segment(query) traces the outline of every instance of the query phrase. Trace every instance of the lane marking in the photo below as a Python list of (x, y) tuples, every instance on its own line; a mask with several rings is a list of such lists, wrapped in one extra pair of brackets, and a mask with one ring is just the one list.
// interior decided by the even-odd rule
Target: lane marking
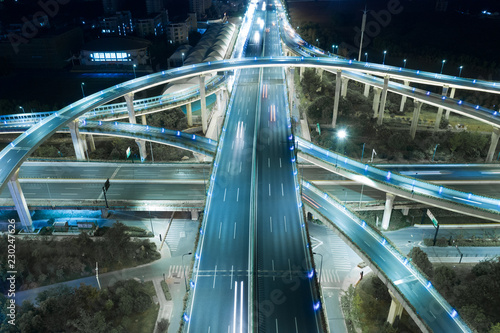
[(292, 280), (291, 266), (290, 259), (288, 259), (289, 267), (290, 280)]
[(233, 333), (236, 333), (236, 319), (237, 301), (237, 294), (238, 284), (236, 280), (235, 283), (235, 287), (234, 302), (233, 319)]
[(282, 196), (284, 196), (284, 190), (283, 183), (281, 183)]
[(232, 264), (231, 269), (231, 278), (230, 285), (230, 289), (232, 289), (233, 277), (234, 267)]
[(222, 226), (222, 222), (220, 222), (219, 235), (219, 240), (221, 237), (221, 232)]
[(294, 317), (295, 319), (295, 323), (296, 333), (298, 333), (298, 328), (297, 319), (298, 318)]
[(268, 158), (268, 168), (270, 168), (270, 158)]
[[(274, 273), (275, 270), (274, 261), (272, 258), (272, 267), (273, 273)], [(275, 281), (275, 277), (274, 274), (273, 275), (273, 281)]]
[(215, 267), (214, 277), (213, 284), (213, 288), (215, 288), (216, 275), (217, 271), (217, 264)]
[(272, 234), (272, 217), (270, 217), (270, 231)]
[(240, 300), (241, 298), (240, 307), (240, 333), (243, 333), (242, 327), (243, 325), (243, 281), (241, 281), (240, 284), (241, 284), (240, 293)]
[(226, 200), (226, 196), (227, 188), (225, 188), (224, 193), (223, 201), (225, 202)]
[(280, 157), (279, 160), (280, 168), (282, 168), (282, 164), (281, 159)]
[(239, 187), (237, 190), (237, 197), (236, 201), (238, 202), (239, 198)]
[(278, 333), (278, 321), (276, 317), (275, 321), (276, 319), (276, 333)]
[(287, 225), (286, 216), (284, 216), (284, 224), (285, 232), (287, 232)]
[(236, 223), (235, 221), (234, 226), (233, 239), (235, 239), (236, 229)]
[(271, 186), (269, 182), (269, 196), (271, 196)]

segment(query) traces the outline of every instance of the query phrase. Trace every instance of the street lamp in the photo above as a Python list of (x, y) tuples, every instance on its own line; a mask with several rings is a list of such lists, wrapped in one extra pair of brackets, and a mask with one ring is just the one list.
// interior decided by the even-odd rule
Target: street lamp
[(85, 83), (83, 82), (81, 82), (81, 87), (83, 98), (85, 98), (84, 87)]
[(19, 106), (19, 110), (20, 108), (23, 112), (24, 114), (25, 112), (25, 111), (23, 107), (21, 106)]
[(462, 73), (463, 66), (460, 66), (459, 69), (459, 77), (461, 77), (461, 73)]
[(185, 285), (186, 291), (188, 291), (186, 278), (185, 267), (183, 263), (183, 260), (184, 256), (189, 255), (193, 254), (191, 253), (193, 252), (190, 252), (183, 254), (181, 258), (182, 266), (183, 266), (183, 270)]
[(434, 158), (436, 153), (437, 147), (440, 145), (438, 144), (437, 143), (434, 149), (432, 160), (433, 162), (434, 160)]
[(444, 66), (444, 65), (446, 62), (446, 60), (442, 60), (442, 64), (440, 74), (442, 74)]
[(406, 67), (407, 59), (405, 59), (403, 60), (404, 66), (405, 69)]
[[(347, 137), (347, 133), (346, 130), (342, 129), (340, 129), (337, 133), (337, 138), (341, 140), (342, 141)], [(336, 155), (336, 165), (337, 167), (338, 156), (338, 152)]]
[(320, 255), (321, 257), (320, 270), (319, 283), (321, 283), (322, 267), (323, 259), (323, 255), (319, 253), (313, 252), (314, 255)]
[(319, 41), (320, 40), (316, 39), (317, 45), (319, 48)]
[(184, 67), (184, 53), (182, 53), (182, 64)]
[(136, 78), (136, 64), (133, 64), (133, 66), (134, 78)]
[(368, 54), (366, 51), (365, 53), (365, 61), (366, 63), (368, 58)]
[(383, 52), (383, 65), (385, 65), (385, 60), (387, 51), (385, 49)]

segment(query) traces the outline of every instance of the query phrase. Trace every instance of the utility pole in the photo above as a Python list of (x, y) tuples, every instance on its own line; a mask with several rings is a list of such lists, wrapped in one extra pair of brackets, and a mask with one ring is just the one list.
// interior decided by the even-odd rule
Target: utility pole
[(365, 5), (365, 9), (363, 12), (362, 24), (361, 29), (361, 37), (360, 44), (359, 48), (358, 61), (361, 61), (361, 53), (363, 45), (364, 31), (365, 31), (367, 11), (366, 7)]

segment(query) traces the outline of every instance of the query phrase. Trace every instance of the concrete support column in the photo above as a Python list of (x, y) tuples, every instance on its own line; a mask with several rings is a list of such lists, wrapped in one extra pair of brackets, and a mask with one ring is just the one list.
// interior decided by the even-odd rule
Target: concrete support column
[(222, 113), (224, 110), (223, 111), (222, 98), (222, 91), (219, 90), (216, 94), (216, 100), (218, 112)]
[(316, 74), (320, 76), (320, 80), (322, 83), (323, 75), (323, 69), (321, 68), (316, 68)]
[(31, 217), (22, 189), (18, 180), (18, 176), (19, 168), (8, 181), (8, 187), (10, 192), (17, 212), (24, 229), (28, 232), (32, 232), (32, 221)]
[(186, 104), (186, 108), (187, 120), (188, 126), (193, 126), (192, 113), (192, 108), (191, 103), (187, 103), (189, 104)]
[(403, 306), (394, 296), (390, 290), (389, 292), (390, 294), (392, 299), (387, 319), (387, 322), (392, 325), (393, 325), (397, 317), (400, 319), (403, 311)]
[(347, 94), (347, 90), (349, 79), (349, 78), (344, 77), (343, 76), (342, 81), (341, 95), (344, 99), (345, 98)]
[(196, 210), (191, 210), (191, 220), (196, 221), (194, 220), (198, 220), (199, 216), (199, 212)]
[(141, 162), (144, 162), (146, 159), (147, 155), (146, 144), (145, 140), (136, 140), (136, 142), (139, 148), (140, 158), (141, 158)]
[(332, 121), (332, 128), (336, 128), (336, 121), (338, 113), (338, 109), (340, 97), (341, 87), (342, 72), (339, 68), (336, 73), (335, 94), (334, 105)]
[[(452, 98), (452, 100), (455, 96), (456, 89), (454, 86), (451, 90), (450, 94), (450, 98)], [(446, 110), (445, 119), (447, 119), (448, 121), (449, 117), (451, 110), (449, 109)]]
[(304, 67), (299, 67), (300, 82), (301, 80), (302, 82), (303, 77)]
[(500, 136), (500, 129), (498, 128), (494, 128), (492, 134), (490, 146), (488, 152), (486, 159), (486, 162), (492, 162)]
[(201, 75), (200, 75), (199, 79), (200, 85), (200, 98), (202, 122), (202, 126), (203, 134), (205, 134), (207, 130), (208, 126), (208, 120), (206, 104), (205, 80), (205, 76)]
[(378, 114), (379, 106), (380, 102), (380, 98), (382, 90), (382, 89), (375, 87), (374, 88), (374, 96), (372, 108), (374, 112), (373, 118), (376, 118)]
[(93, 135), (86, 134), (86, 138), (88, 142), (88, 146), (90, 149), (90, 151), (94, 151), (96, 150), (95, 143), (93, 137)]
[(126, 102), (129, 119), (129, 122), (133, 124), (136, 124), (135, 111), (133, 103), (133, 99), (134, 95), (133, 93), (129, 93), (124, 96)]
[(389, 226), (392, 212), (395, 195), (388, 193), (386, 193), (386, 200), (385, 204), (384, 213), (382, 221), (382, 226), (383, 230), (387, 230)]
[(141, 114), (141, 121), (142, 125), (147, 125), (146, 116), (144, 113), (142, 116)]
[(412, 121), (410, 131), (410, 135), (413, 140), (415, 137), (416, 132), (419, 118), (420, 112), (421, 112), (422, 102), (415, 100), (414, 103), (414, 109)]
[(384, 87), (383, 87), (381, 100), (377, 123), (378, 125), (382, 125), (383, 121), (384, 114), (387, 96), (388, 86), (389, 80), (389, 76), (385, 76), (384, 79)]
[(294, 96), (295, 92), (294, 81), (294, 69), (289, 67), (287, 69), (287, 76), (289, 79), (288, 89), (289, 105), (290, 110), (292, 110), (293, 106)]
[(77, 160), (85, 160), (85, 153), (83, 140), (78, 128), (79, 122), (80, 121), (76, 120), (68, 123), (68, 127), (69, 127), (72, 140), (75, 151), (75, 153)]
[(369, 84), (365, 84), (364, 91), (364, 95), (367, 99), (369, 97), (370, 87), (370, 85)]
[(402, 209), (402, 215), (404, 216), (408, 216), (409, 212), (409, 207), (405, 207), (403, 208)]
[[(438, 110), (436, 117), (435, 125), (434, 128), (434, 132), (438, 131), (442, 117), (443, 112), (443, 108), (439, 107)], [(442, 96), (447, 96), (449, 86), (444, 85), (442, 91)]]
[[(404, 110), (404, 108), (407, 98), (408, 97), (403, 95), (401, 101), (399, 112), (403, 112)], [(409, 86), (409, 81), (406, 81), (405, 79), (404, 84), (405, 86)]]

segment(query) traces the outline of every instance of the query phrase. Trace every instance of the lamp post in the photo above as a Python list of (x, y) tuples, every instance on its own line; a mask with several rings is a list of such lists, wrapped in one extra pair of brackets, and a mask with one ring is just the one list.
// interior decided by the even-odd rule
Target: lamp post
[(320, 40), (316, 39), (317, 45), (319, 48), (319, 41)]
[(182, 64), (184, 67), (184, 55), (186, 54), (182, 53)]
[(185, 267), (183, 263), (183, 260), (184, 256), (189, 255), (193, 254), (191, 253), (193, 252), (189, 252), (184, 254), (183, 254), (181, 258), (181, 260), (183, 268), (184, 279), (185, 283), (185, 287), (186, 291), (188, 291), (187, 284), (186, 276), (185, 271)]
[(404, 66), (405, 69), (406, 67), (407, 59), (405, 59), (403, 60)]
[(437, 143), (434, 149), (432, 160), (433, 162), (434, 160), (434, 158), (436, 153), (437, 147), (440, 145), (438, 144)]
[(19, 105), (19, 110), (20, 108), (23, 112), (24, 114), (25, 112), (24, 107), (20, 106)]
[(460, 66), (459, 69), (459, 77), (461, 77), (461, 73), (462, 73), (463, 66)]
[(134, 78), (136, 78), (136, 64), (133, 64), (133, 66)]
[(383, 65), (385, 65), (385, 60), (387, 52), (385, 49), (383, 52)]
[(368, 54), (366, 51), (365, 53), (365, 61), (366, 63), (368, 58)]
[[(337, 138), (343, 141), (347, 136), (347, 132), (343, 129), (342, 129), (337, 132)], [(338, 153), (336, 153), (336, 167), (337, 165), (338, 157)]]
[(84, 87), (85, 83), (83, 82), (81, 82), (81, 87), (83, 98), (85, 98)]
[(320, 270), (319, 283), (321, 283), (322, 267), (323, 259), (323, 255), (319, 253), (315, 252), (312, 253), (315, 255), (320, 255), (321, 257)]
[(444, 65), (446, 62), (446, 60), (442, 60), (442, 64), (440, 74), (442, 74), (444, 66)]

